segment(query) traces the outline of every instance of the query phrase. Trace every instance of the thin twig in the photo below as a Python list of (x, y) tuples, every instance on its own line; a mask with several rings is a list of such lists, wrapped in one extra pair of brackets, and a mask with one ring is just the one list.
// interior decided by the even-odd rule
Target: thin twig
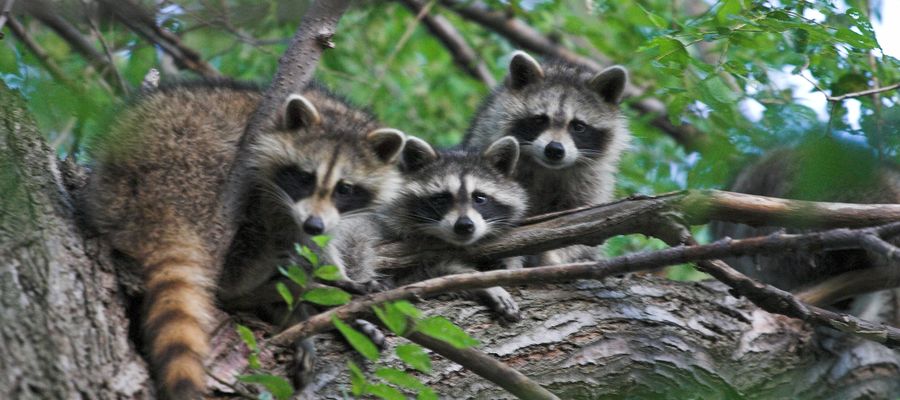
[(517, 370), (490, 356), (474, 348), (459, 349), (442, 340), (435, 339), (417, 332), (413, 332), (404, 336), (404, 337), (470, 370), (489, 381), (496, 384), (522, 400), (559, 400), (559, 398)]
[(900, 249), (888, 242), (875, 235), (867, 235), (861, 239), (861, 247), (875, 256), (883, 258), (889, 262), (900, 262)]
[(129, 93), (129, 88), (123, 76), (115, 64), (112, 52), (105, 38), (95, 23), (88, 11), (89, 9), (89, 5), (86, 0), (81, 0), (82, 5), (84, 12), (84, 16), (88, 23), (93, 34), (97, 36), (108, 62), (108, 66), (115, 77), (121, 91), (127, 96)]
[(220, 78), (219, 72), (203, 59), (199, 52), (183, 44), (179, 37), (157, 25), (153, 15), (144, 9), (142, 5), (129, 0), (98, 0), (110, 9), (115, 17), (134, 32), (160, 47), (164, 52), (172, 57), (179, 68), (188, 69), (208, 78)]
[(3, 39), (4, 37), (2, 30), (7, 21), (10, 17), (10, 14), (15, 0), (6, 0), (5, 4), (0, 12), (0, 39)]
[(826, 96), (827, 100), (833, 102), (838, 102), (849, 98), (862, 97), (874, 94), (881, 93), (893, 90), (900, 88), (900, 83), (896, 83), (886, 86), (878, 87), (862, 91), (850, 93), (846, 93), (838, 96)]
[(409, 21), (403, 33), (394, 46), (392, 50), (387, 56), (380, 69), (375, 80), (376, 84), (371, 92), (368, 102), (371, 103), (374, 97), (381, 89), (384, 85), (385, 75), (393, 63), (396, 57), (408, 41), (421, 21), (434, 5), (436, 0), (432, 0), (428, 4), (423, 6), (414, 16), (413, 20)]
[[(601, 64), (589, 58), (584, 57), (565, 48), (554, 42), (526, 23), (503, 12), (492, 10), (484, 6), (471, 4), (465, 1), (441, 0), (443, 4), (463, 17), (501, 35), (518, 47), (546, 56), (557, 58), (598, 71), (603, 68)], [(657, 99), (646, 97), (643, 90), (629, 83), (624, 92), (627, 97), (638, 99), (629, 105), (642, 114), (652, 115), (651, 124), (670, 136), (677, 142), (689, 150), (694, 150), (702, 148), (706, 139), (690, 125), (673, 125), (669, 120), (665, 104)]]
[[(438, 39), (452, 56), (456, 64), (468, 74), (484, 83), (487, 87), (493, 87), (497, 84), (492, 74), (473, 48), (469, 46), (465, 39), (447, 19), (442, 16), (426, 12), (422, 18), (422, 22), (433, 36)], [(400, 0), (406, 7), (418, 15), (425, 9), (426, 5), (417, 0)]]
[[(349, 303), (314, 316), (284, 331), (271, 339), (271, 344), (286, 345), (304, 337), (332, 329), (332, 316), (345, 320), (353, 319), (370, 311), (372, 306), (390, 301), (423, 298), (443, 293), (487, 287), (570, 281), (578, 279), (602, 279), (610, 276), (640, 271), (693, 261), (715, 259), (729, 256), (750, 255), (786, 251), (860, 248), (861, 236), (872, 234), (889, 237), (900, 234), (900, 223), (893, 223), (884, 226), (852, 230), (840, 229), (797, 235), (782, 234), (738, 240), (723, 240), (707, 245), (679, 246), (657, 251), (649, 251), (593, 262), (558, 265), (516, 270), (500, 270), (444, 276), (357, 298)], [(760, 284), (732, 270), (719, 266), (706, 266), (712, 275), (732, 287), (736, 287), (751, 300), (760, 301), (764, 309), (821, 324), (840, 326), (842, 330), (880, 342), (892, 347), (900, 347), (900, 329), (874, 324), (820, 309), (799, 311), (796, 302), (789, 294), (773, 287)], [(760, 300), (763, 289), (765, 294), (773, 294), (778, 300), (793, 299), (794, 302), (779, 308)], [(668, 242), (686, 239), (669, 237)]]

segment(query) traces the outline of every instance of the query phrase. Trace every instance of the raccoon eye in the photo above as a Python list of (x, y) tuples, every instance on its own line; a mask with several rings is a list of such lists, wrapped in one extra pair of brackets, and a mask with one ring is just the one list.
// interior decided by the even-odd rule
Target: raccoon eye
[(483, 193), (479, 192), (474, 192), (471, 197), (472, 197), (473, 202), (476, 204), (483, 204), (487, 202), (488, 200), (488, 196)]
[(335, 189), (336, 193), (340, 194), (341, 195), (348, 195), (353, 193), (354, 189), (353, 185), (351, 185), (345, 182), (341, 181), (337, 185)]
[(583, 122), (579, 120), (572, 120), (570, 124), (570, 129), (575, 133), (581, 133), (585, 132), (586, 128), (586, 124)]
[(289, 166), (279, 169), (275, 174), (273, 181), (279, 187), (294, 201), (310, 196), (313, 192), (315, 187), (315, 176), (309, 172), (303, 171), (295, 166)]
[(428, 199), (429, 203), (439, 207), (448, 205), (452, 202), (453, 196), (449, 193), (445, 192), (443, 193), (435, 194)]

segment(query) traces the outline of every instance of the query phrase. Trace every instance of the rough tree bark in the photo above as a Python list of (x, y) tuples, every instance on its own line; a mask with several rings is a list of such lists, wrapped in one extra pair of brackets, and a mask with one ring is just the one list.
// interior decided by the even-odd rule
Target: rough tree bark
[[(758, 310), (746, 301), (732, 298), (720, 283), (678, 283), (652, 277), (625, 278), (514, 290), (527, 319), (504, 327), (494, 322), (482, 306), (459, 300), (430, 301), (420, 306), (427, 314), (448, 316), (482, 342), (481, 349), (508, 362), (564, 398), (601, 398), (625, 396), (661, 398), (890, 398), (900, 392), (900, 355), (878, 344), (816, 331), (801, 323)], [(84, 177), (79, 167), (58, 161), (37, 131), (17, 94), (0, 85), (0, 277), (0, 399), (96, 398), (101, 399), (147, 398), (151, 395), (146, 367), (129, 335), (129, 308), (133, 303), (124, 275), (117, 274), (108, 248), (80, 228), (71, 194)], [(445, 398), (508, 398), (508, 394), (455, 365), (436, 359), (434, 373), (425, 378)], [(344, 359), (355, 357), (331, 334), (320, 335), (321, 358), (316, 384), (309, 389), (322, 398), (341, 398), (340, 390), (347, 390)], [(216, 339), (217, 358), (210, 363), (213, 374), (228, 382), (244, 363), (246, 349), (237, 341), (230, 322), (223, 325)], [(274, 347), (262, 360), (278, 372), (286, 355)], [(224, 394), (233, 389), (212, 382)]]

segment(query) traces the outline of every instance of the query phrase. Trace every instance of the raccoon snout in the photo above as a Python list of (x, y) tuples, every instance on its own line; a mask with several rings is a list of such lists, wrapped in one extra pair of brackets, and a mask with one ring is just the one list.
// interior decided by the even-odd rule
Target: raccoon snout
[(309, 216), (303, 224), (303, 229), (307, 234), (314, 235), (318, 235), (324, 233), (324, 224), (322, 219), (316, 216)]
[(476, 228), (474, 222), (469, 217), (465, 216), (458, 219), (455, 223), (453, 229), (456, 234), (460, 236), (469, 236), (473, 234)]
[(544, 154), (548, 160), (558, 161), (562, 160), (565, 156), (565, 148), (560, 142), (552, 141), (544, 147)]

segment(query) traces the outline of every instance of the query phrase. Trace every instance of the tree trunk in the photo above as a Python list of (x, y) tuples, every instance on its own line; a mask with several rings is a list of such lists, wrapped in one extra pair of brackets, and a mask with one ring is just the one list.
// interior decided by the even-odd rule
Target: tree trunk
[(129, 320), (126, 315), (127, 299), (122, 290), (106, 247), (85, 235), (76, 222), (76, 210), (68, 188), (80, 181), (79, 168), (59, 161), (37, 130), (20, 97), (0, 82), (0, 187), (0, 329), (0, 399), (39, 399), (84, 398), (108, 399), (143, 398), (148, 396), (149, 379), (145, 364), (129, 339)]
[[(481, 341), (480, 349), (499, 358), (538, 381), (563, 399), (620, 397), (679, 398), (895, 398), (900, 391), (900, 354), (875, 343), (844, 337), (832, 332), (817, 332), (797, 321), (760, 311), (745, 300), (733, 299), (720, 283), (678, 283), (651, 276), (634, 276), (598, 282), (586, 281), (568, 285), (536, 286), (512, 291), (527, 317), (521, 322), (505, 325), (494, 322), (484, 308), (469, 301), (440, 299), (419, 305), (427, 314), (447, 316)], [(117, 273), (108, 248), (80, 227), (72, 193), (84, 181), (80, 167), (58, 161), (35, 128), (18, 96), (0, 83), (0, 250), (0, 399), (46, 399), (79, 398), (100, 399), (153, 397), (147, 370), (130, 333), (133, 282), (128, 274)], [(434, 373), (423, 378), (444, 398), (510, 398), (507, 393), (451, 363), (434, 356)], [(341, 391), (349, 391), (345, 360), (351, 352), (332, 334), (324, 334), (318, 340), (319, 356), (317, 381), (306, 392), (318, 394), (315, 398), (342, 398)], [(219, 328), (209, 370), (227, 384), (246, 363), (246, 349), (236, 336), (231, 321)], [(263, 355), (264, 365), (281, 372), (288, 354), (277, 348), (267, 348)], [(383, 364), (399, 365), (389, 349), (403, 339), (390, 338)], [(222, 395), (234, 391), (230, 386), (210, 380), (212, 388)], [(373, 366), (351, 355), (352, 360), (372, 371)]]

